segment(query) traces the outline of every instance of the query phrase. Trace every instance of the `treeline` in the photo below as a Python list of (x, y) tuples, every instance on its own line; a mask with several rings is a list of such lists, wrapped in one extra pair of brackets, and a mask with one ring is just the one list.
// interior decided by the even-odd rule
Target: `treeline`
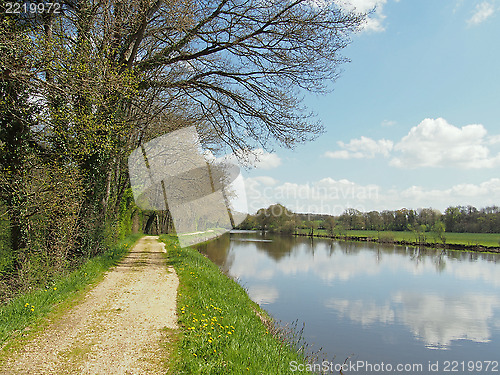
[(333, 234), (339, 234), (346, 230), (406, 231), (426, 232), (491, 233), (500, 233), (500, 207), (495, 206), (478, 209), (472, 206), (462, 206), (448, 207), (443, 214), (438, 209), (426, 208), (416, 210), (408, 209), (363, 212), (355, 209), (347, 209), (339, 216), (312, 214), (295, 214), (282, 205), (278, 204), (259, 210), (255, 215), (251, 215), (240, 225), (241, 229), (266, 230), (273, 232), (293, 233), (300, 229), (308, 229), (311, 233), (316, 229), (324, 229)]
[(277, 0), (270, 3), (258, 0), (238, 1), (166, 1), (112, 0), (103, 2), (60, 0), (58, 8), (36, 13), (7, 13), (9, 2), (0, 2), (0, 155), (0, 301), (18, 291), (41, 285), (81, 260), (99, 253), (111, 243), (135, 229), (151, 233), (165, 233), (173, 228), (169, 211), (144, 213), (135, 207), (128, 174), (128, 157), (133, 150), (162, 135), (186, 127), (195, 126), (203, 148), (215, 155), (263, 147), (269, 142), (276, 146), (289, 146), (315, 138), (323, 129), (300, 104), (300, 90), (322, 93), (338, 75), (340, 65), (345, 59), (339, 54), (367, 16), (341, 8), (331, 1), (314, 8), (300, 1)]

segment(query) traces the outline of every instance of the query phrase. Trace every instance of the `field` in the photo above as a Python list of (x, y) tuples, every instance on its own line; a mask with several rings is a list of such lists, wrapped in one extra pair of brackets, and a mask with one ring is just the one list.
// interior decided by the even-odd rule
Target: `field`
[[(444, 233), (447, 245), (448, 244), (494, 247), (500, 247), (500, 233)], [(348, 230), (342, 233), (342, 236), (357, 237), (368, 237), (375, 239), (384, 238), (388, 240), (414, 242), (416, 241), (416, 237), (413, 232), (405, 231), (380, 231), (358, 230)], [(435, 238), (434, 233), (430, 232), (425, 233), (427, 243), (440, 243), (440, 240)], [(326, 230), (319, 229), (315, 231), (315, 234), (322, 235), (326, 235), (328, 234)], [(301, 233), (307, 233), (307, 230), (302, 230)]]

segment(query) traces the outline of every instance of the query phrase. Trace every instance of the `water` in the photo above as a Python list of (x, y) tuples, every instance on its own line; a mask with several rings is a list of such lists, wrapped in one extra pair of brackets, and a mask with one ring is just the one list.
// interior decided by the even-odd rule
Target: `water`
[(500, 373), (500, 348), (500, 255), (409, 248), (357, 242), (341, 242), (319, 239), (284, 237), (241, 232), (228, 234), (200, 248), (213, 261), (248, 290), (250, 297), (279, 321), (305, 323), (304, 339), (317, 350), (322, 348), (328, 367), (336, 369), (344, 362), (365, 367), (352, 367), (343, 373), (371, 373), (388, 371), (388, 363), (395, 374), (397, 365), (414, 366), (411, 370), (398, 373), (428, 374), (443, 373)]

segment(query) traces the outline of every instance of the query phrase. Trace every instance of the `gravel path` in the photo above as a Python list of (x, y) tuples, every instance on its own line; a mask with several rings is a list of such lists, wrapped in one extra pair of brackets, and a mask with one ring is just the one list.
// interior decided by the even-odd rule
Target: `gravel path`
[(176, 298), (178, 279), (173, 267), (167, 268), (164, 256), (164, 244), (157, 241), (157, 237), (149, 236), (141, 239), (121, 263), (106, 274), (105, 279), (88, 292), (81, 303), (67, 311), (9, 359), (0, 370), (0, 374), (104, 374), (165, 374), (166, 350), (160, 346), (161, 337), (166, 334), (162, 328), (176, 328)]

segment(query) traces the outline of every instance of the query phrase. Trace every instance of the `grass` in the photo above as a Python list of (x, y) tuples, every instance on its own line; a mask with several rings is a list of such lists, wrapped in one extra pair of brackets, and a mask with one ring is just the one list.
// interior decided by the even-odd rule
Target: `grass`
[(193, 248), (180, 248), (176, 238), (165, 235), (160, 237), (166, 244), (169, 264), (175, 268), (180, 282), (178, 293), (177, 309), (180, 329), (172, 343), (170, 370), (171, 374), (274, 374), (290, 374), (290, 362), (307, 363), (303, 353), (305, 347), (299, 348), (292, 343), (299, 342), (291, 329), (286, 335), (273, 324), (267, 314), (251, 301), (243, 288), (223, 274), (216, 265)]
[[(445, 232), (446, 244), (468, 245), (475, 246), (498, 247), (500, 246), (500, 233), (455, 233)], [(416, 242), (415, 233), (408, 231), (385, 231), (363, 230), (347, 230), (341, 234), (351, 237), (370, 237), (374, 239), (385, 238), (391, 238), (396, 241)], [(428, 242), (433, 243), (440, 243), (440, 239), (435, 239), (433, 232), (426, 232), (425, 234)], [(314, 233), (318, 235), (328, 235), (327, 230), (316, 230)], [(308, 233), (308, 230), (304, 230), (300, 233)]]
[(80, 295), (89, 285), (101, 280), (105, 271), (119, 262), (132, 246), (142, 235), (132, 235), (101, 254), (88, 260), (76, 270), (49, 285), (18, 296), (0, 307), (0, 345), (4, 352), (14, 344), (11, 340), (19, 337), (37, 327), (49, 313), (55, 311), (57, 306), (70, 301)]

